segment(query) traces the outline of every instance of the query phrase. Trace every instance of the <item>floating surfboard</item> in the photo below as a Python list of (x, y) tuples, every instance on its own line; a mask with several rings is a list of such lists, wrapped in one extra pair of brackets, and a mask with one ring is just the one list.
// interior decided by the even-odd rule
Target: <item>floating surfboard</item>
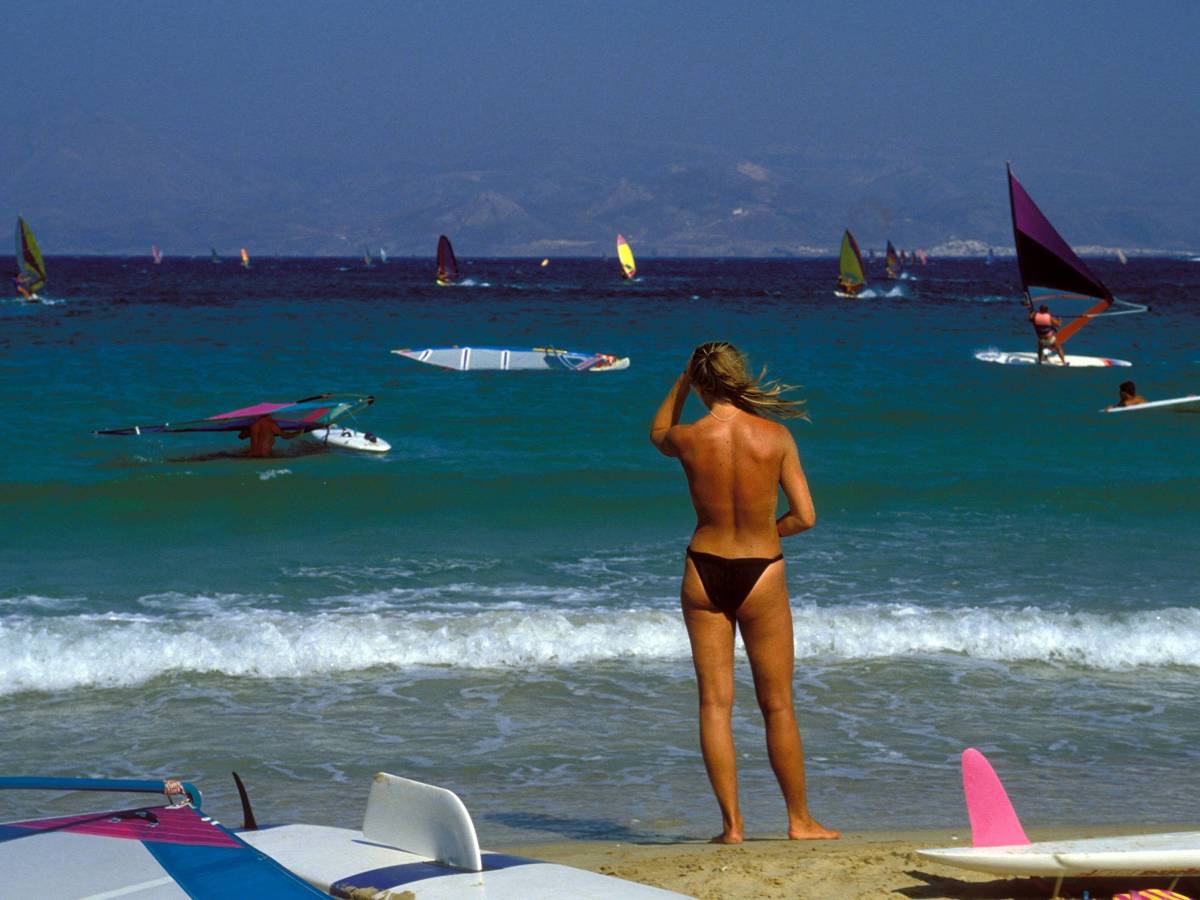
[(350, 450), (364, 452), (384, 453), (390, 451), (391, 446), (388, 442), (369, 432), (363, 432), (338, 426), (330, 428), (316, 429), (310, 432), (311, 436), (324, 445)]
[(552, 348), (515, 349), (476, 347), (443, 347), (418, 350), (396, 349), (392, 353), (418, 362), (449, 370), (464, 371), (486, 370), (503, 371), (528, 370), (552, 370), (586, 372), (605, 372), (629, 368), (629, 357), (619, 358), (608, 354), (588, 353)]
[(1057, 877), (1171, 875), (1200, 873), (1200, 831), (1118, 836), (1029, 843), (1004, 789), (989, 762), (976, 750), (967, 748), (962, 755), (962, 777), (972, 836), (972, 846), (917, 850), (921, 857), (944, 864), (992, 874)]
[(1121, 413), (1197, 405), (1200, 405), (1200, 395), (1190, 395), (1180, 397), (1148, 402), (1122, 407), (1112, 407), (1099, 410), (1106, 413)]
[[(1032, 352), (1008, 352), (988, 349), (976, 352), (975, 358), (981, 361), (1006, 365), (1037, 365), (1037, 354)], [(1066, 354), (1067, 368), (1114, 367), (1130, 367), (1132, 362), (1111, 358)], [(1043, 358), (1042, 366), (1064, 367), (1057, 353), (1048, 353)]]
[(462, 801), (451, 791), (381, 772), (374, 778), (361, 831), (314, 825), (283, 825), (240, 834), (248, 843), (319, 890), (337, 897), (418, 897), (422, 900), (457, 900), (464, 897), (485, 897), (491, 900), (532, 900), (568, 897), (583, 900), (606, 900), (617, 897), (639, 900), (677, 900), (684, 895), (567, 866), (480, 850), (473, 823)]

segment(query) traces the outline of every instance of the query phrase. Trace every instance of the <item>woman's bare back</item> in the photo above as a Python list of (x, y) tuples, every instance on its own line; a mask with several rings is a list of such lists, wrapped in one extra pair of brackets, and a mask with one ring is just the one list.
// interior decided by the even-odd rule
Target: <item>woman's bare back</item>
[(692, 425), (676, 426), (671, 436), (686, 474), (698, 523), (690, 545), (695, 550), (730, 557), (772, 557), (780, 552), (780, 544), (776, 521), (778, 490), (786, 448), (791, 442), (790, 434), (782, 425), (743, 411), (731, 410), (726, 421), (709, 414)]

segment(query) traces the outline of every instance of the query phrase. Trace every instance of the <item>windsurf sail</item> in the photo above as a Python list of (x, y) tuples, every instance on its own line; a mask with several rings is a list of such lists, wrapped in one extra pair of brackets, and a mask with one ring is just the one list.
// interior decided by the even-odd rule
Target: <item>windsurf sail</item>
[(363, 259), (365, 267), (372, 267), (373, 263), (371, 255), (369, 250), (364, 250), (364, 255)]
[(211, 263), (217, 264), (221, 262), (221, 259), (214, 246), (213, 248), (210, 248), (211, 252)]
[(885, 277), (891, 279), (898, 277), (901, 264), (897, 252), (889, 239), (886, 246), (885, 262)]
[[(1103, 315), (1115, 315), (1146, 311), (1147, 307), (1115, 300), (1107, 287), (1091, 271), (1058, 233), (1017, 180), (1009, 167), (1007, 171), (1013, 228), (1019, 272), (1027, 303), (1048, 298), (1096, 301), (1080, 315), (1057, 330), (1057, 341), (1060, 346), (1093, 318)], [(1114, 313), (1107, 312), (1115, 303), (1127, 308)]]
[(857, 242), (850, 232), (845, 230), (842, 242), (839, 259), (839, 284), (856, 289), (866, 283), (865, 269)]
[(23, 283), (24, 289), (34, 295), (46, 282), (46, 267), (39, 246), (28, 224), (18, 216), (16, 228), (16, 255), (19, 277)]
[(636, 274), (636, 266), (632, 250), (627, 242), (622, 235), (618, 234), (616, 245), (618, 257), (622, 268), (623, 277), (626, 279), (633, 279)]
[(158, 245), (152, 245), (151, 251), (153, 263), (157, 265), (162, 263), (162, 255)]
[(1119, 248), (1115, 250), (1115, 254), (1119, 262), (1123, 265), (1127, 264), (1127, 257), (1125, 253)]
[(5, 896), (122, 897), (132, 896), (185, 897), (203, 900), (241, 896), (261, 898), (306, 898), (327, 897), (203, 812), (199, 790), (188, 783), (123, 779), (0, 777), (0, 790), (87, 791), (110, 793), (158, 794), (157, 800), (126, 808), (0, 823), (0, 870), (3, 874)]
[(333, 394), (329, 393), (306, 398), (289, 403), (265, 402), (200, 419), (100, 430), (95, 434), (112, 435), (134, 435), (164, 433), (241, 431), (265, 416), (269, 416), (284, 430), (308, 431), (327, 426), (344, 416), (353, 415), (374, 403), (374, 396)]
[(387, 264), (387, 255), (385, 250), (382, 246), (379, 251), (379, 257), (381, 264)]
[(437, 249), (437, 270), (436, 279), (438, 284), (446, 285), (457, 281), (459, 276), (456, 258), (451, 243), (447, 236), (440, 234)]
[(240, 252), (242, 264), (244, 268), (249, 268), (250, 264), (250, 258), (246, 248), (242, 247)]
[(994, 254), (993, 249), (989, 246), (987, 250), (986, 258), (985, 263), (990, 266), (994, 264)]

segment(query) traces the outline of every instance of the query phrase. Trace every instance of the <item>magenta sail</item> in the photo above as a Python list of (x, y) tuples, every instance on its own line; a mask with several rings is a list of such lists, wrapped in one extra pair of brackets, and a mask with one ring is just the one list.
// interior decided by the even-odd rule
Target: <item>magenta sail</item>
[(1108, 288), (1094, 275), (1058, 233), (1016, 179), (1009, 168), (1008, 173), (1010, 200), (1015, 246), (1023, 288), (1027, 293), (1033, 288), (1062, 292), (1073, 295), (1112, 301), (1112, 296)]

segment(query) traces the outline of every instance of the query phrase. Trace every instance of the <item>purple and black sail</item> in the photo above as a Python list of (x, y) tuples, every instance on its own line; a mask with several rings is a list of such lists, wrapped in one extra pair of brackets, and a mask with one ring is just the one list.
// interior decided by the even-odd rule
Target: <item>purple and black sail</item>
[(1090, 270), (1058, 233), (1017, 180), (1009, 167), (1007, 172), (1015, 247), (1023, 289), (1031, 300), (1035, 293), (1041, 297), (1054, 295), (1076, 299), (1095, 299), (1099, 301), (1076, 319), (1057, 331), (1057, 338), (1060, 345), (1093, 317), (1107, 310), (1114, 301), (1111, 292)]

